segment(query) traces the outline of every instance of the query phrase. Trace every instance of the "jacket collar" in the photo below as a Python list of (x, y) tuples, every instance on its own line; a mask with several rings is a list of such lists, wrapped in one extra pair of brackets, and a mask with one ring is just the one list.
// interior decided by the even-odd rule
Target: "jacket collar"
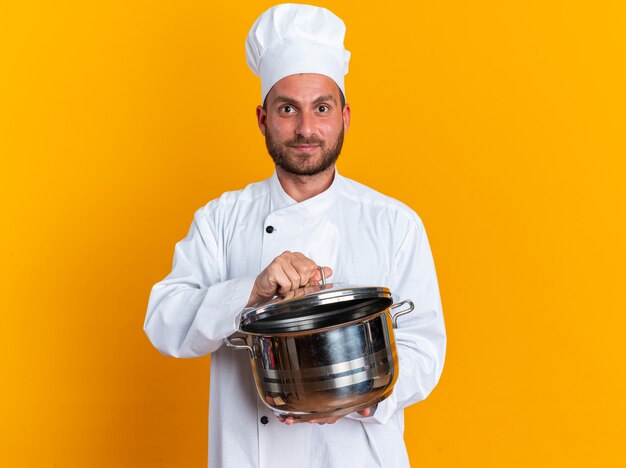
[(278, 178), (276, 170), (269, 179), (270, 189), (270, 200), (271, 200), (270, 213), (289, 208), (293, 208), (294, 212), (305, 216), (309, 216), (321, 213), (331, 208), (335, 203), (338, 183), (341, 177), (335, 168), (333, 181), (330, 187), (323, 192), (307, 200), (298, 203), (285, 192)]

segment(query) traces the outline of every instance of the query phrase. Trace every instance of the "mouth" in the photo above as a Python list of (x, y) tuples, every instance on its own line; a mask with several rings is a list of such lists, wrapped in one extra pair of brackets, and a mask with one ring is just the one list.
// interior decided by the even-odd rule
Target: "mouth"
[(292, 148), (299, 152), (303, 152), (306, 153), (315, 151), (321, 145), (305, 144), (303, 145), (291, 145), (291, 149)]

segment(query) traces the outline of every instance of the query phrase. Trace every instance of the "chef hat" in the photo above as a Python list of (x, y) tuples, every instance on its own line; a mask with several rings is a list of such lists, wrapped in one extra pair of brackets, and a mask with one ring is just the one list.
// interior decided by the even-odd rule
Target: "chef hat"
[(287, 76), (300, 73), (313, 73), (326, 75), (335, 81), (345, 96), (344, 77), (347, 73), (350, 54), (344, 47), (345, 25), (342, 20), (325, 8), (301, 4), (280, 4), (264, 12), (253, 25), (246, 40), (246, 58), (249, 66), (255, 74), (261, 78), (262, 103), (273, 85), (281, 79)]

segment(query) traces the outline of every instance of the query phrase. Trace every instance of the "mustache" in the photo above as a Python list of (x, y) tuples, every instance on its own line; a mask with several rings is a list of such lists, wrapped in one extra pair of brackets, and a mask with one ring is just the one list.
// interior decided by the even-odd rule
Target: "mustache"
[(322, 146), (324, 145), (324, 141), (315, 137), (297, 137), (297, 138), (290, 140), (286, 142), (286, 145), (290, 146), (307, 145), (315, 145)]

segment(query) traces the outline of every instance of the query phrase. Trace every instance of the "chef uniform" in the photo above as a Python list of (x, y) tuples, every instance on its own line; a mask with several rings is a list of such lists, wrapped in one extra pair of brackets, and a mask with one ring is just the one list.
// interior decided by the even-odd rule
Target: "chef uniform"
[[(419, 216), (405, 205), (336, 173), (331, 186), (319, 195), (298, 203), (284, 191), (276, 175), (238, 191), (228, 192), (197, 211), (187, 237), (176, 245), (172, 272), (154, 287), (150, 297), (144, 329), (154, 346), (164, 354), (179, 357), (211, 356), (209, 435), (209, 465), (213, 467), (262, 468), (404, 467), (409, 465), (403, 434), (403, 408), (425, 398), (437, 384), (443, 367), (446, 343), (445, 330), (435, 270), (426, 234)], [(366, 417), (353, 413), (329, 425), (302, 423), (287, 425), (279, 421), (257, 395), (247, 353), (225, 348), (223, 340), (238, 330), (240, 313), (248, 302), (256, 276), (284, 251), (298, 251), (317, 263), (334, 269), (330, 281), (370, 286), (386, 286), (401, 299), (411, 299), (416, 306), (413, 312), (400, 318), (395, 335), (399, 361), (399, 376), (391, 396), (379, 404), (373, 415)], [(295, 31), (298, 47), (302, 48), (301, 31), (317, 31), (343, 44), (342, 21), (327, 10), (305, 5), (280, 5), (263, 14), (255, 24), (248, 39), (248, 61), (261, 66), (263, 98), (276, 81), (295, 72), (286, 68), (264, 81), (263, 47), (272, 45), (272, 33), (287, 36)], [(342, 90), (349, 54), (335, 45), (330, 54), (339, 61), (340, 68), (304, 72), (322, 72), (335, 80)], [(325, 53), (321, 45), (312, 55)], [(304, 27), (308, 20), (319, 28)]]

